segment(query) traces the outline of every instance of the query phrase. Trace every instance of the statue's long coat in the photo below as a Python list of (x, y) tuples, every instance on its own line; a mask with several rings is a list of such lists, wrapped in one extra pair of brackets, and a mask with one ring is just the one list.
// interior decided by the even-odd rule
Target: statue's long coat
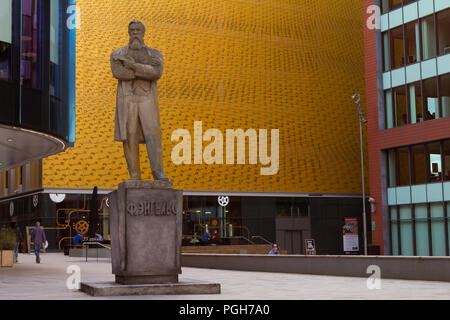
[[(127, 105), (129, 100), (133, 95), (133, 82), (139, 79), (141, 86), (149, 93), (144, 106), (145, 112), (141, 113), (141, 120), (152, 125), (156, 130), (160, 130), (159, 108), (157, 86), (157, 80), (162, 76), (163, 68), (163, 59), (162, 55), (158, 50), (150, 48), (146, 46), (147, 52), (150, 57), (156, 58), (160, 62), (159, 66), (141, 64), (137, 64), (137, 69), (134, 71), (124, 67), (118, 57), (127, 57), (129, 46), (126, 46), (117, 50), (112, 53), (110, 59), (113, 76), (119, 80), (118, 82), (116, 102), (115, 127), (114, 137), (116, 141), (127, 141), (127, 124), (128, 114)], [(140, 130), (139, 139), (139, 143), (146, 143), (142, 132)]]

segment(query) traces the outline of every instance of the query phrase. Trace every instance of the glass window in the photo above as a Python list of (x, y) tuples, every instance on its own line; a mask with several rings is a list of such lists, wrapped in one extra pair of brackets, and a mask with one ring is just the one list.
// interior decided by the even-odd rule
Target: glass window
[(391, 58), (389, 52), (389, 32), (385, 32), (384, 34), (383, 32), (383, 46), (384, 64), (384, 71), (386, 72), (390, 70), (391, 68)]
[(421, 19), (422, 43), (422, 52), (423, 60), (430, 59), (436, 57), (436, 35), (435, 28), (434, 15), (432, 15), (427, 18)]
[(426, 156), (425, 149), (424, 145), (418, 145), (411, 148), (413, 164), (413, 169), (414, 175), (413, 184), (424, 184), (427, 182), (426, 177)]
[(9, 175), (8, 171), (5, 171), (4, 174), (4, 189), (8, 189), (9, 187)]
[(399, 255), (398, 237), (398, 233), (397, 214), (397, 208), (395, 207), (390, 207), (391, 223), (391, 233), (392, 251), (392, 255)]
[(18, 185), (23, 185), (23, 166), (20, 166), (18, 170)]
[(294, 198), (277, 198), (276, 205), (276, 217), (309, 217), (309, 203), (308, 199)]
[(442, 117), (449, 117), (450, 115), (450, 74), (446, 74), (446, 75), (441, 76), (439, 80), (440, 96), (441, 105), (442, 111)]
[(12, 42), (12, 2), (11, 0), (7, 0), (5, 1), (1, 1), (0, 4), (0, 41), (11, 44)]
[(394, 93), (394, 103), (396, 124), (397, 128), (399, 126), (406, 125), (407, 123), (407, 117), (406, 96), (406, 91), (405, 86), (401, 86), (393, 89)]
[(410, 123), (413, 124), (423, 122), (422, 110), (422, 106), (421, 89), (420, 82), (412, 84), (411, 83), (408, 87), (409, 99), (408, 98), (409, 104), (410, 116), (411, 120)]
[(401, 186), (410, 185), (410, 172), (409, 159), (409, 155), (408, 148), (400, 148), (402, 149), (398, 149), (397, 153), (398, 169), (398, 174), (399, 180), (398, 185)]
[(51, 15), (50, 16), (50, 63), (50, 95), (60, 97), (60, 83), (59, 79), (60, 75), (59, 60), (60, 51), (59, 38), (61, 27), (60, 29), (59, 5), (59, 1), (51, 1), (50, 4)]
[(40, 89), (41, 85), (40, 81), (41, 69), (40, 57), (41, 53), (39, 48), (41, 41), (41, 0), (22, 0), (22, 46), (21, 69), (21, 76), (22, 86), (32, 88)]
[(402, 5), (402, 0), (390, 0), (390, 10), (394, 10), (400, 8)]
[(429, 243), (428, 224), (428, 220), (427, 211), (428, 209), (426, 204), (415, 205), (415, 224), (416, 246), (416, 254), (419, 256), (430, 256), (429, 249)]
[(294, 198), (293, 199), (292, 212), (292, 216), (297, 217), (308, 217), (309, 215), (309, 203), (308, 199)]
[(439, 113), (439, 108), (437, 90), (437, 83), (436, 78), (431, 78), (423, 81), (423, 95), (425, 110), (425, 120), (430, 120), (440, 118)]
[(412, 217), (411, 210), (411, 206), (400, 206), (400, 228), (401, 250), (401, 255), (410, 256), (414, 256), (413, 244)]
[(208, 225), (209, 229), (212, 233), (214, 229), (221, 226), (222, 219), (223, 217), (221, 208), (219, 213), (219, 206), (216, 198), (214, 197), (206, 197), (203, 203), (203, 209), (201, 215), (201, 217), (204, 222), (204, 224)]
[(444, 140), (444, 146), (443, 150), (444, 156), (444, 166), (445, 170), (444, 175), (444, 179), (445, 181), (449, 181), (450, 179), (450, 140), (446, 140), (445, 142)]
[(382, 0), (381, 3), (382, 9), (381, 7), (382, 11), (382, 14), (389, 12), (389, 0)]
[(389, 128), (393, 128), (394, 126), (394, 116), (393, 105), (392, 92), (393, 91), (389, 90), (385, 92), (385, 96), (386, 116), (386, 127)]
[[(450, 249), (450, 221), (448, 218), (447, 223), (447, 227), (448, 233), (447, 231), (448, 237), (448, 246)], [(447, 216), (449, 219), (450, 215), (450, 203), (447, 203)]]
[(430, 205), (431, 226), (432, 246), (432, 256), (446, 256), (445, 232), (444, 215), (443, 205), (439, 203), (439, 204), (434, 203)]
[(438, 142), (434, 143), (428, 144), (429, 162), (429, 182), (437, 182), (441, 181), (442, 177), (442, 172), (441, 153), (440, 144), (441, 143)]
[(381, 0), (381, 6), (382, 12), (383, 14), (393, 10), (395, 10), (402, 7), (402, 3), (403, 1), (403, 5), (407, 5), (411, 3), (418, 1), (416, 0)]
[(405, 25), (406, 48), (407, 49), (406, 60), (406, 64), (412, 64), (417, 63), (420, 59), (420, 49), (419, 42), (420, 44), (419, 31), (419, 22), (412, 22)]
[(203, 207), (202, 202), (200, 197), (187, 197), (184, 202), (183, 229), (183, 234), (194, 235), (196, 232), (198, 237), (201, 237), (203, 233), (203, 227), (204, 222), (202, 219), (202, 211)]
[(397, 186), (396, 180), (396, 163), (395, 150), (389, 150), (388, 153), (388, 169), (389, 183), (389, 187), (393, 187)]
[(391, 43), (390, 47), (391, 63), (394, 69), (399, 68), (405, 65), (406, 63), (404, 56), (404, 51), (405, 47), (404, 45), (403, 30), (403, 26), (390, 30), (390, 37)]
[[(207, 228), (211, 235), (217, 230), (217, 231), (222, 238), (227, 237), (244, 235), (245, 237), (249, 237), (249, 233), (253, 228), (249, 227), (259, 223), (262, 221), (252, 216), (243, 224), (241, 215), (242, 197), (230, 197), (230, 201), (227, 207), (221, 207), (217, 201), (217, 197), (207, 197), (191, 196), (184, 197), (183, 210), (183, 239), (189, 239), (188, 243), (194, 236), (199, 240)], [(251, 211), (256, 217), (259, 207), (257, 208), (247, 208), (247, 212)], [(264, 210), (260, 210), (261, 214), (264, 215)], [(265, 234), (258, 233), (260, 236)], [(270, 206), (269, 210), (273, 209)]]
[(291, 199), (289, 198), (279, 198), (281, 199), (277, 199), (276, 206), (276, 216), (279, 217), (284, 217), (291, 216)]
[(437, 18), (438, 24), (437, 22), (438, 30), (438, 39), (439, 55), (441, 55), (450, 54), (450, 31), (449, 33), (450, 27), (450, 9), (447, 9), (447, 10), (437, 13)]
[(12, 0), (2, 0), (0, 3), (0, 80), (11, 80), (11, 54), (12, 32)]

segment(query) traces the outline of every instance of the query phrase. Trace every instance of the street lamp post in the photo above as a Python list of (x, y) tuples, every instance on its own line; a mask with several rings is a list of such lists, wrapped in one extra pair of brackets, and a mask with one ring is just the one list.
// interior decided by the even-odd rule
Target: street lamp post
[(363, 214), (363, 221), (364, 243), (364, 255), (367, 255), (367, 230), (366, 215), (365, 194), (365, 190), (364, 167), (363, 145), (362, 132), (362, 124), (368, 123), (365, 118), (365, 114), (363, 112), (360, 100), (360, 94), (355, 94), (351, 97), (355, 100), (355, 102), (358, 106), (359, 117), (360, 137), (361, 166), (362, 186), (362, 192)]

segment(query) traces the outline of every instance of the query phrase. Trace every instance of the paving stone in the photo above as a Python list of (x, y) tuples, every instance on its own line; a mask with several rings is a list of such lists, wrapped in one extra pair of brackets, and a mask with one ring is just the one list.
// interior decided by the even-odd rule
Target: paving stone
[(47, 253), (41, 255), (41, 263), (36, 265), (34, 255), (23, 254), (19, 255), (19, 263), (12, 268), (0, 268), (0, 300), (13, 299), (141, 299), (153, 299), (220, 300), (241, 299), (256, 300), (285, 300), (360, 299), (425, 299), (450, 299), (450, 283), (446, 282), (381, 279), (381, 290), (369, 290), (366, 285), (367, 278), (326, 276), (281, 273), (255, 272), (192, 268), (183, 268), (180, 277), (180, 281), (199, 281), (221, 283), (221, 294), (207, 295), (157, 295), (135, 296), (97, 297), (89, 296), (79, 291), (69, 290), (65, 284), (68, 278), (67, 267), (74, 265), (80, 266), (82, 282), (114, 282), (114, 276), (111, 271), (111, 263), (109, 259), (91, 259), (87, 262), (83, 259), (65, 256), (61, 253)]

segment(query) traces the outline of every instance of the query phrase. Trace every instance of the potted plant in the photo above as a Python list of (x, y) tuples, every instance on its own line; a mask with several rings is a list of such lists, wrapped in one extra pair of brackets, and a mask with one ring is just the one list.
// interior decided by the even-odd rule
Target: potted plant
[(7, 229), (4, 229), (0, 230), (0, 266), (3, 267), (12, 267), (14, 262), (14, 251), (16, 244), (16, 235), (14, 231), (12, 230)]

